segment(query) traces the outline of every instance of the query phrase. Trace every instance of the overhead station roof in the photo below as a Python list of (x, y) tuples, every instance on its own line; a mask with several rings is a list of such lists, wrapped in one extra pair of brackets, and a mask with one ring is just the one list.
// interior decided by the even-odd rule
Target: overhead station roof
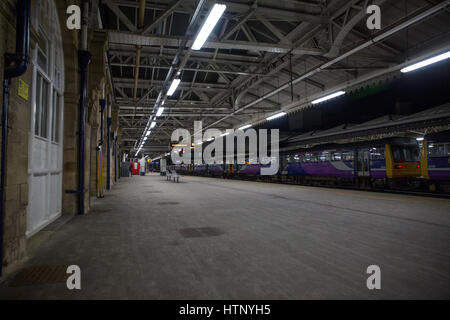
[(398, 135), (407, 135), (413, 137), (422, 137), (430, 133), (444, 131), (450, 129), (450, 102), (443, 105), (410, 115), (406, 116), (394, 115), (389, 115), (374, 119), (361, 124), (344, 124), (337, 127), (326, 130), (318, 131), (313, 131), (292, 137), (285, 141), (283, 151), (293, 150), (297, 148), (312, 146), (320, 144), (333, 143), (344, 143), (367, 140), (381, 139)]
[[(142, 149), (153, 155), (167, 150), (172, 130), (181, 127), (192, 129), (194, 120), (202, 120), (204, 128), (237, 128), (244, 124), (262, 122), (267, 116), (282, 110), (289, 112), (307, 105), (315, 98), (339, 87), (353, 89), (370, 81), (399, 71), (396, 67), (411, 59), (436, 52), (450, 45), (450, 25), (448, 1), (410, 0), (406, 1), (380, 0), (373, 2), (380, 5), (382, 14), (382, 29), (378, 31), (367, 30), (364, 0), (307, 0), (284, 0), (232, 1), (217, 1), (227, 5), (225, 12), (201, 51), (189, 51), (196, 34), (188, 35), (188, 41), (182, 51), (182, 57), (187, 56), (187, 61), (181, 73), (181, 83), (175, 94), (166, 100), (164, 112)], [(159, 0), (146, 2), (143, 27), (139, 28), (139, 0), (103, 0), (100, 8), (103, 30), (108, 32), (109, 45), (108, 52), (109, 64), (115, 92), (115, 102), (120, 108), (120, 124), (123, 129), (124, 139), (131, 150), (142, 135), (150, 117), (156, 115), (155, 104), (164, 84), (165, 79), (199, 2), (192, 0)], [(388, 31), (389, 35), (316, 72), (312, 71)], [(139, 62), (139, 74), (135, 99), (136, 46), (142, 46)], [(203, 22), (213, 1), (204, 1), (206, 5), (198, 20)], [(292, 93), (289, 81), (295, 79)], [(410, 24), (397, 30), (404, 23)]]

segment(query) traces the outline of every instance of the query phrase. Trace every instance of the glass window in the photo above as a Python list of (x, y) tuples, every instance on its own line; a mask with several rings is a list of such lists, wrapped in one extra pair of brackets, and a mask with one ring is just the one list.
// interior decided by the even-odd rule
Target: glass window
[(61, 113), (60, 112), (60, 105), (61, 97), (54, 91), (53, 105), (52, 114), (52, 141), (58, 143), (60, 142), (60, 125), (59, 127)]
[(333, 152), (331, 155), (331, 160), (334, 161), (341, 161), (342, 159), (342, 154), (339, 152)]
[(35, 122), (35, 135), (39, 135), (40, 133), (40, 120), (39, 122), (40, 117), (40, 113), (42, 96), (41, 88), (42, 86), (42, 78), (39, 73), (37, 76), (36, 87), (36, 103)]
[(48, 93), (49, 85), (47, 81), (43, 80), (42, 83), (42, 97), (41, 106), (40, 125), (41, 129), (40, 134), (41, 137), (47, 138), (48, 136), (48, 118), (49, 104), (49, 100)]
[(38, 73), (37, 77), (36, 90), (36, 102), (35, 125), (35, 135), (45, 138), (48, 138), (48, 125), (49, 103), (49, 83)]
[(372, 148), (371, 151), (371, 160), (385, 160), (385, 149), (383, 148)]
[(439, 143), (435, 144), (430, 144), (428, 147), (428, 152), (431, 158), (432, 157), (446, 157), (450, 156), (450, 145), (448, 142), (447, 144), (443, 143)]
[(354, 157), (353, 152), (343, 152), (342, 155), (342, 160), (345, 161), (353, 161)]
[(328, 162), (330, 160), (330, 156), (329, 152), (323, 152), (320, 154), (318, 154), (319, 160), (321, 162)]
[(420, 156), (420, 152), (418, 146), (392, 146), (392, 151), (395, 163), (396, 162), (415, 162), (419, 161)]
[(40, 2), (41, 6), (40, 7), (40, 11), (39, 20), (40, 26), (43, 30), (45, 32), (48, 34), (50, 30), (49, 31), (50, 23), (50, 12), (51, 8), (48, 2), (48, 0), (41, 0)]

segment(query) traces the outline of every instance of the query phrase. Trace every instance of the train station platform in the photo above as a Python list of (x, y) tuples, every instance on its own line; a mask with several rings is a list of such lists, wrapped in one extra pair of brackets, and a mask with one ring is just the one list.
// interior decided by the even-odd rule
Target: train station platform
[[(102, 200), (95, 200), (92, 211), (85, 216), (76, 216), (64, 224), (47, 228), (48, 240), (32, 251), (32, 256), (19, 270), (0, 285), (0, 299), (302, 299), (426, 299), (450, 297), (450, 257), (449, 253), (450, 233), (450, 200), (435, 198), (286, 185), (196, 177), (182, 177), (179, 183), (168, 182), (164, 177), (153, 174), (142, 177), (123, 178)], [(30, 283), (15, 281), (22, 271), (37, 266), (62, 266), (77, 265), (81, 268), (81, 290), (68, 290), (65, 282), (46, 283), (38, 280)], [(368, 290), (366, 269), (370, 265), (378, 265), (381, 269), (381, 290)]]

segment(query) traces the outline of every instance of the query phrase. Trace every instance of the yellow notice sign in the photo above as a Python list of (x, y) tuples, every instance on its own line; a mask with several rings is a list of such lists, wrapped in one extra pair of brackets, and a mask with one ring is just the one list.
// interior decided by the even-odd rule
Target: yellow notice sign
[(152, 159), (149, 158), (148, 157), (147, 162), (152, 162)]
[(29, 93), (29, 85), (25, 82), (23, 80), (19, 79), (18, 88), (18, 95), (27, 101), (28, 101)]

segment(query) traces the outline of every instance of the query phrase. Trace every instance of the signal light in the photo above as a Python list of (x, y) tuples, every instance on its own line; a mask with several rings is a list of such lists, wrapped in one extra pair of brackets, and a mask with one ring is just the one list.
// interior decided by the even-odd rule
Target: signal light
[(418, 163), (417, 168), (421, 168), (421, 165), (419, 164)]
[(402, 165), (395, 165), (395, 169), (401, 169), (405, 166)]

